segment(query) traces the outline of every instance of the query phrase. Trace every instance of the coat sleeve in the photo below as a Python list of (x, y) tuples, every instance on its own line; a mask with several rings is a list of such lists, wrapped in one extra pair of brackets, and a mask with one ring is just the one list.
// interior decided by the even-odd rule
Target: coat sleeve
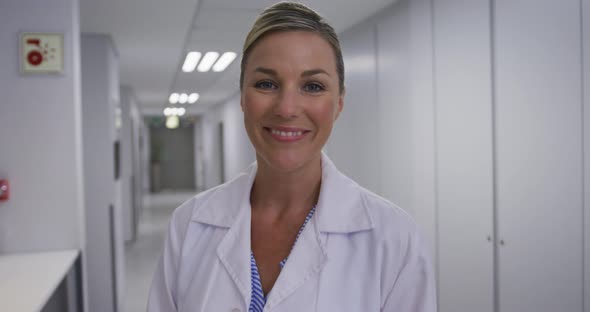
[(179, 265), (181, 254), (181, 248), (186, 228), (182, 219), (187, 217), (181, 211), (183, 207), (181, 205), (172, 216), (169, 225), (167, 236), (164, 245), (163, 251), (159, 260), (153, 279), (149, 295), (147, 310), (149, 312), (173, 312), (177, 311), (177, 278)]
[(409, 236), (407, 250), (403, 263), (392, 288), (387, 297), (381, 310), (383, 312), (437, 312), (436, 291), (434, 274), (426, 245), (422, 243), (418, 233), (416, 232)]

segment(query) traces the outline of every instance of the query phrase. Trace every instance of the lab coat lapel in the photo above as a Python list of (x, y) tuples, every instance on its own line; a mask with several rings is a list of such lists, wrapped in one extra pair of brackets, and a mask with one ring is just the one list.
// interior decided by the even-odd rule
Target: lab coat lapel
[(236, 221), (232, 227), (228, 231), (217, 248), (217, 253), (220, 260), (242, 295), (244, 299), (244, 303), (248, 306), (251, 298), (251, 281), (250, 258), (250, 206), (248, 202), (241, 209)]
[(326, 251), (320, 238), (320, 234), (318, 231), (314, 216), (306, 226), (295, 244), (293, 249), (289, 256), (287, 261), (268, 296), (264, 311), (272, 311), (279, 303), (292, 294), (309, 280), (317, 278), (323, 267), (327, 258)]
[[(219, 244), (217, 250), (218, 257), (237, 288), (242, 295), (246, 306), (249, 305), (251, 297), (251, 285), (250, 252), (251, 248), (250, 237), (251, 215), (250, 196), (250, 192), (256, 172), (256, 166), (254, 163), (249, 169), (249, 173), (236, 179), (242, 181), (233, 181), (224, 186), (232, 188), (226, 192), (217, 192), (216, 196), (205, 206), (209, 209), (200, 211), (195, 218), (198, 221), (221, 227), (228, 227), (227, 232)], [(231, 197), (226, 195), (231, 193)]]

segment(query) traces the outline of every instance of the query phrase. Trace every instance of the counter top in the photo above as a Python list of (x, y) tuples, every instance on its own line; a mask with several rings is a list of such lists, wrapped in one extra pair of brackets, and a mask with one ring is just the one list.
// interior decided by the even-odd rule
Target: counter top
[(64, 250), (62, 251), (39, 252), (16, 254), (0, 254), (0, 311), (36, 312), (41, 310), (55, 291), (72, 267), (79, 254), (79, 250)]

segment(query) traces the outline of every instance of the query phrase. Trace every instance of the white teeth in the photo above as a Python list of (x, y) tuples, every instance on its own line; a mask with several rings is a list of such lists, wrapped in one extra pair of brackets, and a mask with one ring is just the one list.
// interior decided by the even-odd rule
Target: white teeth
[(275, 135), (277, 135), (287, 137), (297, 136), (301, 136), (303, 132), (302, 131), (290, 132), (281, 131), (273, 129), (271, 129), (271, 133)]

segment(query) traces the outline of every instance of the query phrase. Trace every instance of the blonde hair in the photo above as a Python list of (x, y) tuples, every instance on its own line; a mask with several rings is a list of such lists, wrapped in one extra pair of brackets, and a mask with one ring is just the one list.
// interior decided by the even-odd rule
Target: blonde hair
[(336, 61), (336, 67), (339, 79), (339, 89), (340, 93), (344, 93), (344, 64), (340, 44), (337, 36), (332, 26), (321, 16), (316, 12), (303, 4), (294, 2), (280, 2), (265, 9), (258, 17), (247, 36), (243, 47), (241, 64), (240, 83), (240, 89), (243, 85), (244, 72), (250, 51), (261, 38), (271, 33), (290, 31), (306, 31), (318, 34), (332, 46)]

